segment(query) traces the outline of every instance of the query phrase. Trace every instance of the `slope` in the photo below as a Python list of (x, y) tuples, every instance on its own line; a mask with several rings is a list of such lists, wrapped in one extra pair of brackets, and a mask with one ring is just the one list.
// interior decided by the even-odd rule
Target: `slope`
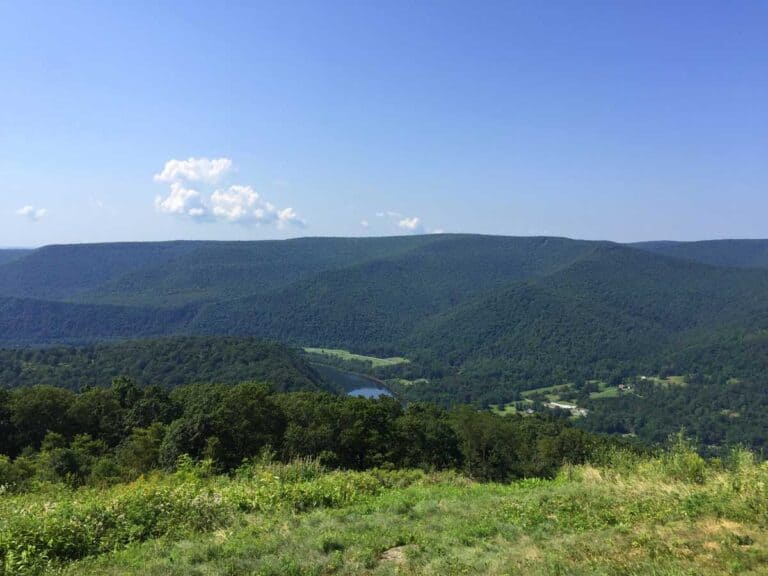
[(0, 346), (38, 345), (59, 343), (80, 344), (109, 340), (148, 337), (176, 333), (182, 333), (196, 311), (188, 307), (156, 309), (121, 306), (84, 304), (15, 298), (0, 298)]
[(716, 266), (747, 268), (768, 268), (768, 240), (756, 239), (729, 239), (727, 240), (713, 240), (690, 242), (658, 241), (635, 243), (630, 246), (651, 252), (691, 260)]
[(249, 338), (235, 338), (174, 337), (81, 347), (59, 347), (36, 349), (0, 349), (0, 389), (45, 384), (76, 390), (90, 386), (109, 386), (115, 377), (128, 377), (140, 385), (157, 385), (168, 388), (196, 382), (214, 382), (232, 384), (247, 381), (267, 382), (279, 391), (311, 390), (316, 391), (329, 389), (318, 373), (307, 364), (296, 351), (280, 344)]
[(277, 291), (241, 300), (214, 303), (203, 307), (190, 328), (195, 332), (244, 334), (249, 333), (277, 338), (305, 345), (322, 344), (326, 346), (351, 347), (365, 352), (389, 349), (401, 342), (421, 320), (457, 305), (476, 294), (485, 292), (511, 281), (542, 276), (567, 267), (593, 250), (595, 243), (553, 238), (511, 238), (447, 235), (402, 254), (376, 259), (357, 265), (326, 271)]
[(650, 254), (628, 247), (604, 244), (567, 269), (547, 277), (509, 285), (423, 322), (407, 340), (409, 348), (419, 350), (415, 357), (425, 363), (446, 364), (460, 370), (467, 378), (485, 381), (488, 389), (497, 381), (508, 390), (534, 388), (542, 382), (561, 381), (565, 378), (607, 377), (614, 370), (637, 370), (655, 363), (671, 348), (682, 346), (688, 339), (729, 326), (747, 331), (757, 312), (768, 310), (768, 273), (761, 270), (731, 270)]
[(12, 249), (0, 249), (0, 266), (8, 262), (15, 260), (24, 256), (28, 254), (32, 250), (22, 249)]
[(207, 242), (197, 243), (171, 262), (152, 263), (95, 287), (79, 295), (81, 301), (118, 304), (175, 306), (181, 303), (240, 298), (277, 289), (322, 272), (377, 258), (396, 255), (436, 241), (434, 236), (381, 238), (303, 238), (281, 241), (228, 242)]
[(158, 243), (126, 243), (104, 244), (59, 245), (40, 248), (0, 266), (0, 296), (59, 300), (70, 298), (78, 293), (135, 270), (166, 262), (192, 249), (195, 244), (179, 242)]

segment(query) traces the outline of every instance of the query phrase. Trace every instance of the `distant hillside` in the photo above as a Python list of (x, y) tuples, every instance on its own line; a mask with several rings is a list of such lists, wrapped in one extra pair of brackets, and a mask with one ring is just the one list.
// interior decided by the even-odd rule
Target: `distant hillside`
[(29, 253), (32, 250), (22, 249), (0, 249), (0, 266), (6, 263), (17, 259)]
[(140, 385), (157, 385), (168, 388), (199, 382), (212, 382), (230, 384), (251, 381), (269, 383), (276, 391), (319, 391), (331, 389), (316, 371), (309, 366), (296, 351), (280, 344), (251, 338), (234, 338), (175, 337), (82, 347), (57, 347), (37, 349), (0, 349), (0, 388), (7, 387), (11, 388), (45, 384), (76, 390), (89, 386), (109, 386), (115, 377), (128, 377)]
[(756, 377), (764, 365), (763, 346), (738, 344), (755, 341), (768, 327), (768, 266), (763, 267), (765, 241), (721, 241), (690, 243), (646, 243), (634, 246), (546, 237), (530, 238), (443, 234), (384, 238), (314, 238), (261, 242), (184, 242), (43, 247), (0, 266), (0, 338), (3, 346), (68, 343), (81, 344), (169, 335), (231, 335), (273, 338), (295, 345), (343, 348), (362, 353), (406, 356), (415, 361), (399, 374), (426, 382), (403, 390), (408, 398), (499, 403), (515, 398), (520, 391), (570, 379), (613, 379), (670, 368), (684, 372), (705, 371), (722, 379)]
[(7, 296), (58, 300), (70, 298), (82, 291), (90, 289), (136, 270), (154, 266), (168, 261), (192, 249), (195, 243), (168, 242), (164, 243), (127, 243), (48, 246), (30, 252), (21, 257), (0, 266), (0, 296)]
[(768, 240), (756, 239), (746, 239), (744, 240), (717, 240), (690, 242), (659, 241), (635, 243), (631, 246), (652, 252), (700, 262), (716, 266), (747, 268), (768, 268)]
[(296, 282), (282, 289), (240, 300), (224, 301), (202, 306), (192, 325), (192, 330), (210, 333), (232, 332), (266, 335), (306, 345), (329, 345), (367, 350), (398, 346), (420, 322), (435, 314), (453, 307), (475, 296), (512, 282), (546, 275), (566, 268), (593, 250), (597, 243), (551, 238), (508, 238), (473, 236), (437, 236), (428, 243), (405, 252), (327, 271)]
[(182, 333), (195, 314), (195, 310), (189, 307), (156, 309), (111, 305), (86, 304), (30, 299), (0, 297), (0, 346), (10, 347), (24, 345), (65, 343), (70, 344), (82, 344), (111, 340), (137, 338)]
[[(659, 359), (678, 349), (678, 367), (690, 370), (697, 365), (692, 356), (681, 353), (704, 334), (712, 334), (708, 344), (716, 348), (721, 342), (720, 326), (741, 326), (746, 332), (756, 329), (747, 318), (768, 309), (768, 273), (761, 270), (734, 271), (650, 254), (619, 245), (603, 245), (567, 269), (546, 277), (509, 285), (431, 318), (416, 329), (407, 341), (419, 359), (450, 365), (476, 380), (485, 382), (486, 395), (499, 383), (507, 395), (512, 388), (536, 388), (547, 382), (607, 376), (616, 371), (653, 370), (659, 363)], [(757, 355), (746, 363), (763, 362)]]

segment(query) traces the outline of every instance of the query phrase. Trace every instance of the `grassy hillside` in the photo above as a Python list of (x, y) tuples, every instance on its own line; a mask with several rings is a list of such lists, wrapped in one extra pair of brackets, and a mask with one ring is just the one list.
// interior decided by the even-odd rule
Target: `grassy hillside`
[(41, 489), (25, 495), (0, 495), (0, 564), (7, 574), (140, 575), (369, 574), (457, 575), (462, 574), (639, 574), (678, 575), (765, 574), (768, 546), (765, 529), (768, 522), (768, 469), (744, 452), (735, 453), (727, 464), (706, 463), (683, 446), (655, 459), (640, 459), (617, 453), (608, 464), (565, 467), (554, 480), (520, 480), (509, 484), (479, 484), (451, 473), (428, 474), (418, 471), (325, 472), (313, 462), (245, 465), (233, 476), (213, 476), (203, 467), (188, 466), (171, 475), (159, 474), (107, 489)]
[(74, 390), (90, 386), (109, 386), (116, 377), (128, 377), (140, 386), (157, 385), (167, 388), (198, 382), (215, 382), (234, 384), (250, 380), (264, 382), (281, 391), (306, 390), (322, 390), (328, 388), (317, 373), (293, 350), (285, 346), (252, 338), (204, 337), (173, 337), (161, 339), (135, 341), (79, 347), (57, 347), (37, 349), (0, 349), (0, 388), (42, 385), (52, 385)]

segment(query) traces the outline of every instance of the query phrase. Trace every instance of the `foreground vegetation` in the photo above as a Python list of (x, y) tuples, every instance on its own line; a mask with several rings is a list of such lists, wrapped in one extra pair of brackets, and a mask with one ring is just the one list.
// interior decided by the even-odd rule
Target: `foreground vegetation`
[(653, 459), (615, 450), (602, 465), (566, 465), (553, 479), (518, 480), (509, 484), (480, 484), (451, 472), (396, 471), (330, 472), (310, 460), (278, 465), (263, 460), (249, 462), (230, 475), (212, 475), (209, 461), (196, 464), (182, 458), (177, 473), (158, 473), (107, 489), (71, 488), (42, 484), (27, 494), (0, 496), (0, 564), (3, 574), (143, 574), (150, 575), (229, 574), (593, 574), (765, 574), (768, 557), (768, 468), (746, 451), (734, 451), (727, 460), (705, 462), (681, 439), (669, 451)]
[(22, 492), (41, 481), (63, 482), (71, 486), (107, 485), (132, 479), (160, 468), (170, 470), (184, 454), (196, 460), (208, 459), (219, 471), (228, 471), (268, 449), (283, 463), (296, 458), (313, 458), (329, 467), (350, 470), (390, 468), (457, 469), (477, 479), (505, 481), (521, 477), (552, 477), (564, 460), (578, 464), (616, 444), (616, 440), (575, 429), (563, 420), (550, 417), (505, 418), (465, 406), (449, 411), (433, 405), (414, 403), (405, 408), (393, 398), (368, 399), (313, 392), (275, 393), (261, 383), (244, 383), (236, 385), (202, 384), (179, 387), (169, 392), (159, 387), (139, 387), (129, 380), (117, 379), (110, 388), (90, 388), (78, 394), (46, 385), (0, 392), (0, 483), (7, 491)]

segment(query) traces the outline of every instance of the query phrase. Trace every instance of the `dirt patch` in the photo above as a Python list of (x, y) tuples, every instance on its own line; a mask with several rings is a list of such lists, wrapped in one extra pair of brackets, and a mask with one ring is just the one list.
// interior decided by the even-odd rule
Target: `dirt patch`
[(400, 564), (405, 563), (407, 551), (413, 547), (412, 545), (404, 545), (391, 548), (381, 553), (380, 558), (379, 556), (380, 561), (389, 562)]
[(699, 529), (705, 534), (709, 535), (719, 533), (725, 531), (730, 532), (734, 532), (743, 528), (742, 524), (725, 519), (707, 519), (699, 522)]

